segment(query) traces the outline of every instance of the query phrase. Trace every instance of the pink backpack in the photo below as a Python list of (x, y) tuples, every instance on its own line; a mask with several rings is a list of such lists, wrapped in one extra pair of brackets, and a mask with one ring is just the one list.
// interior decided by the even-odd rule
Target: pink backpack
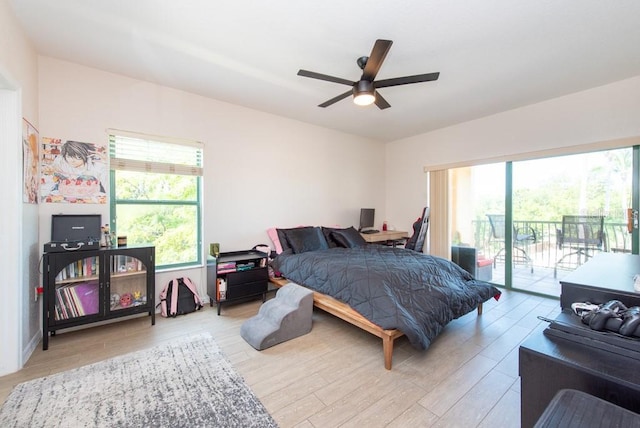
[(197, 292), (196, 287), (188, 277), (172, 279), (164, 288), (160, 294), (160, 301), (158, 304), (161, 308), (161, 315), (164, 317), (175, 317), (179, 315), (185, 314), (199, 310), (203, 307), (202, 302)]

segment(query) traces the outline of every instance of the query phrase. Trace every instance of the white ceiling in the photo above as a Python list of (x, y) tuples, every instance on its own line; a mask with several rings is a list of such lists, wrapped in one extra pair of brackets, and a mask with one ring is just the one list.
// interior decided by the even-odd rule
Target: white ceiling
[[(391, 141), (628, 78), (640, 75), (640, 0), (409, 0), (383, 1), (349, 0), (181, 0), (8, 0), (41, 54), (200, 94), (212, 98), (383, 141)], [(368, 54), (377, 38), (391, 39), (394, 43), (376, 79), (382, 79), (440, 71), (439, 81), (385, 88), (379, 91), (393, 107), (380, 111), (376, 106), (358, 107), (348, 98), (324, 109), (316, 105), (348, 90), (348, 86), (296, 76), (299, 68), (357, 81), (361, 73), (355, 59)]]

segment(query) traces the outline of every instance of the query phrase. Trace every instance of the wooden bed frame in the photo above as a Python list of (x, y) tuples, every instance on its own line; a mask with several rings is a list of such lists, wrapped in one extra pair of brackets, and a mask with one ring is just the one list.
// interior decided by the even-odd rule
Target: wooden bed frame
[[(383, 345), (384, 365), (387, 370), (391, 370), (392, 366), (392, 359), (394, 340), (404, 335), (404, 333), (396, 329), (386, 330), (371, 322), (354, 310), (348, 305), (322, 293), (314, 291), (314, 306), (321, 309), (362, 329), (382, 339)], [(279, 288), (290, 282), (287, 278), (270, 278), (270, 282)], [(478, 315), (482, 315), (482, 302), (477, 309)]]

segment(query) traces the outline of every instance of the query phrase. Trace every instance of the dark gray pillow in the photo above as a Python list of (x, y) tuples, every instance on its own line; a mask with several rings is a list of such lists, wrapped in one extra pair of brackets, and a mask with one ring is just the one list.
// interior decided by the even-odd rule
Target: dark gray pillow
[(286, 235), (289, 231), (301, 229), (311, 229), (314, 227), (312, 226), (300, 226), (302, 227), (292, 228), (276, 228), (276, 232), (281, 246), (283, 251), (289, 249), (291, 249), (291, 245), (289, 243)]
[(288, 230), (285, 233), (288, 243), (295, 254), (298, 254), (310, 251), (323, 250), (330, 248), (320, 228), (318, 227), (311, 227), (309, 228), (300, 228)]
[(334, 248), (339, 246), (339, 245), (331, 235), (334, 231), (339, 231), (344, 229), (342, 228), (338, 228), (322, 227), (322, 231), (325, 238), (328, 244), (329, 248)]
[(332, 238), (337, 242), (339, 246), (346, 248), (351, 248), (358, 247), (366, 245), (366, 241), (355, 228), (351, 227), (346, 229), (336, 230), (331, 233)]

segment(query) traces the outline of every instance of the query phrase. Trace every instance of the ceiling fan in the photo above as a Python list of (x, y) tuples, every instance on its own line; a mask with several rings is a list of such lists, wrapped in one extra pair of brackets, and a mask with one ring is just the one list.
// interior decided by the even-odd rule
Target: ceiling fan
[(319, 107), (327, 107), (353, 94), (355, 104), (360, 105), (369, 105), (374, 103), (381, 109), (389, 108), (390, 104), (381, 96), (377, 89), (394, 86), (438, 80), (439, 72), (394, 78), (375, 81), (376, 76), (381, 67), (384, 60), (390, 49), (393, 42), (389, 40), (385, 40), (377, 39), (369, 57), (363, 56), (357, 59), (357, 64), (363, 71), (361, 78), (357, 81), (352, 81), (345, 79), (305, 70), (301, 69), (296, 75), (352, 86), (352, 89), (320, 104)]

